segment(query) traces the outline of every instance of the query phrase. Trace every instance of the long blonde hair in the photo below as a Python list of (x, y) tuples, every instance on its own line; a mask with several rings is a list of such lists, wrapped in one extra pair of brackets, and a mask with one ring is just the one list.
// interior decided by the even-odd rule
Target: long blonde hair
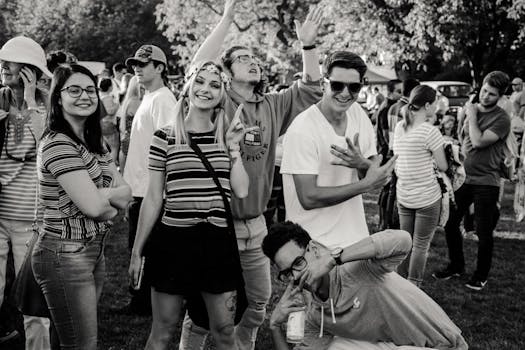
[(215, 142), (218, 143), (220, 148), (226, 151), (225, 133), (229, 125), (224, 110), (224, 104), (227, 81), (227, 77), (224, 73), (222, 67), (217, 63), (213, 61), (202, 61), (194, 64), (187, 73), (185, 79), (186, 80), (175, 107), (175, 117), (171, 129), (171, 135), (175, 137), (175, 144), (189, 144), (190, 137), (185, 127), (184, 123), (189, 107), (189, 92), (194, 83), (195, 79), (200, 71), (207, 69), (218, 73), (221, 81), (221, 89), (219, 102), (215, 108), (212, 119), (215, 129)]
[(128, 83), (126, 93), (121, 105), (116, 114), (121, 118), (126, 117), (126, 113), (129, 105), (131, 101), (136, 100), (142, 100), (143, 94), (141, 90), (141, 85), (138, 81), (138, 76), (133, 76)]

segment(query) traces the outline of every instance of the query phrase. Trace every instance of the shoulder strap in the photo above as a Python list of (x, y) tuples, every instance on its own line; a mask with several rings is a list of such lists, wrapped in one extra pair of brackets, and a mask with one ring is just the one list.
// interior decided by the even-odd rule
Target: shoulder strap
[(232, 214), (228, 199), (224, 190), (219, 181), (217, 174), (200, 148), (193, 140), (190, 135), (190, 141), (189, 145), (199, 157), (213, 179), (220, 193), (223, 200), (227, 218), (227, 222), (233, 234), (235, 232), (234, 227)]
[[(0, 109), (9, 112), (10, 107), (11, 103), (11, 90), (8, 88), (1, 88), (0, 91)], [(0, 121), (0, 155), (1, 155), (3, 148), (5, 140), (7, 129), (7, 117)]]

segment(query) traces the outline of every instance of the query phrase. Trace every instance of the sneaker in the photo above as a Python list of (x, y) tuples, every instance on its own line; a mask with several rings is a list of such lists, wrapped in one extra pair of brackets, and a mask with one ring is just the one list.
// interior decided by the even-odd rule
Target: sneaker
[(447, 268), (437, 271), (435, 271), (432, 275), (435, 279), (440, 280), (447, 280), (453, 277), (460, 277), (460, 275), (464, 272), (453, 269), (449, 266), (445, 267)]
[(4, 333), (0, 334), (0, 344), (7, 342), (12, 339), (16, 338), (20, 335), (19, 334), (17, 330), (11, 330), (13, 331), (8, 331)]
[(477, 291), (479, 291), (483, 289), (487, 283), (487, 280), (482, 281), (473, 277), (464, 285), (468, 288)]

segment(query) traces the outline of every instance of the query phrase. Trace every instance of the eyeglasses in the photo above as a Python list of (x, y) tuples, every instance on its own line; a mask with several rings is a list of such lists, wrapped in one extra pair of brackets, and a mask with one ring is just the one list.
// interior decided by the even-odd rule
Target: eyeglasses
[(331, 80), (327, 78), (325, 78), (326, 81), (330, 83), (330, 87), (332, 91), (338, 93), (343, 91), (346, 86), (348, 90), (352, 95), (358, 94), (361, 90), (363, 84), (359, 82), (343, 82)]
[(306, 268), (308, 264), (306, 259), (303, 254), (302, 256), (298, 256), (292, 263), (291, 267), (283, 270), (279, 272), (277, 277), (280, 282), (286, 283), (292, 279), (293, 277), (293, 271), (297, 271), (298, 272), (302, 271)]
[(255, 64), (260, 64), (260, 63), (259, 59), (255, 56), (250, 54), (243, 54), (245, 55), (241, 55), (235, 56), (232, 60), (232, 62), (235, 62), (237, 59), (240, 63), (247, 64), (253, 62), (257, 63)]
[(93, 98), (97, 97), (97, 88), (94, 86), (88, 86), (87, 88), (83, 88), (77, 85), (71, 85), (60, 90), (62, 91), (66, 90), (70, 97), (75, 98), (79, 98), (82, 94), (85, 91), (88, 96), (88, 97)]

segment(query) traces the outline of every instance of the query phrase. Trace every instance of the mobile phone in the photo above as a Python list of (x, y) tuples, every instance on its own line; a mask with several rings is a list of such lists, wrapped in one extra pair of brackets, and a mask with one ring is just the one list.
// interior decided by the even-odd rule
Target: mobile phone
[(138, 290), (140, 289), (143, 277), (144, 271), (145, 259), (144, 255), (141, 259), (141, 264), (139, 272), (139, 274), (137, 282), (133, 287), (133, 289)]

